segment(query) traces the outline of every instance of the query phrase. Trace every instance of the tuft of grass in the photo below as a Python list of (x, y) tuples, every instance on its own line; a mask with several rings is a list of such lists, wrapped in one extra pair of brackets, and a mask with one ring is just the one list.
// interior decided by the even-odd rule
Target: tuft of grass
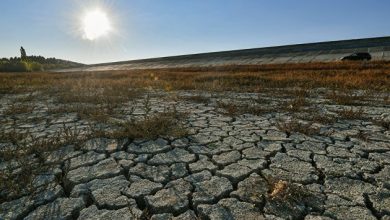
[(217, 103), (217, 107), (224, 110), (224, 112), (223, 113), (227, 115), (232, 117), (237, 115), (240, 114), (240, 110), (238, 105), (237, 104), (221, 102), (219, 100)]
[(374, 124), (375, 124), (382, 127), (387, 130), (390, 130), (390, 121), (375, 119), (373, 120), (372, 120)]
[(180, 99), (191, 102), (198, 103), (206, 104), (209, 103), (210, 99), (207, 97), (199, 95), (194, 95), (196, 96), (183, 96), (179, 97)]
[(222, 109), (223, 109), (223, 114), (233, 117), (236, 116), (243, 114), (262, 115), (268, 113), (272, 111), (271, 109), (265, 108), (255, 104), (240, 104), (242, 105), (237, 104), (221, 102), (217, 102), (217, 108)]
[(341, 105), (355, 105), (359, 104), (359, 102), (364, 100), (367, 98), (366, 95), (362, 94), (363, 95), (354, 94), (353, 91), (337, 91), (333, 90), (332, 92), (325, 95), (325, 98), (331, 100), (331, 103), (335, 103)]
[(183, 113), (179, 113), (175, 111), (165, 111), (165, 112), (154, 114), (155, 115), (145, 117), (143, 120), (133, 121), (128, 121), (120, 124), (121, 129), (119, 129), (111, 134), (108, 134), (109, 136), (117, 138), (143, 139), (155, 139), (159, 137), (182, 137), (187, 135), (187, 129), (181, 124), (186, 115)]
[(361, 109), (363, 108), (355, 109), (351, 107), (352, 108), (346, 109), (348, 108), (344, 108), (341, 110), (337, 111), (339, 118), (347, 120), (360, 120), (365, 119), (364, 115), (364, 111)]
[(312, 116), (309, 119), (311, 122), (316, 123), (327, 125), (330, 125), (336, 122), (337, 122), (337, 118), (335, 116), (331, 115), (326, 115), (320, 114), (313, 112)]
[(284, 180), (276, 179), (270, 178), (272, 179), (268, 179), (269, 187), (269, 192), (268, 197), (273, 201), (286, 203), (286, 204), (294, 206), (299, 204), (303, 204), (309, 197), (313, 196), (311, 192), (307, 190), (304, 186), (300, 185), (290, 182)]
[(12, 104), (8, 106), (4, 113), (6, 115), (11, 115), (20, 114), (31, 113), (35, 108), (35, 106), (31, 104), (13, 103)]
[(306, 98), (299, 96), (295, 98), (289, 101), (288, 101), (282, 105), (282, 110), (293, 113), (301, 112), (306, 106), (309, 106), (309, 103)]
[(276, 124), (276, 127), (280, 130), (287, 133), (289, 135), (290, 135), (295, 132), (298, 133), (304, 134), (309, 136), (311, 135), (315, 135), (319, 134), (320, 130), (319, 128), (316, 128), (312, 126), (313, 124), (313, 122), (309, 122), (305, 123), (301, 122), (296, 119), (292, 119), (292, 120), (284, 122), (280, 122)]

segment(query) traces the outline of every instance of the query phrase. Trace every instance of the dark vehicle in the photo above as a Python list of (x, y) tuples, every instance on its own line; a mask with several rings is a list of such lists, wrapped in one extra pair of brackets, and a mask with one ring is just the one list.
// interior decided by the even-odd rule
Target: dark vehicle
[(368, 61), (372, 59), (371, 55), (368, 53), (365, 52), (361, 53), (354, 53), (352, 54), (341, 58), (342, 61), (358, 61), (360, 60), (365, 61), (363, 60)]

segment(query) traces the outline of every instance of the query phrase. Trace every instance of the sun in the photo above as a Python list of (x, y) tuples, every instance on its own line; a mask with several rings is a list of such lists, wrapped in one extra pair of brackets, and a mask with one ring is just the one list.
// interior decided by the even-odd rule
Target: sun
[(85, 14), (82, 20), (83, 38), (92, 41), (97, 39), (108, 34), (111, 30), (111, 25), (107, 15), (105, 12), (99, 9), (95, 9), (95, 10), (90, 11)]

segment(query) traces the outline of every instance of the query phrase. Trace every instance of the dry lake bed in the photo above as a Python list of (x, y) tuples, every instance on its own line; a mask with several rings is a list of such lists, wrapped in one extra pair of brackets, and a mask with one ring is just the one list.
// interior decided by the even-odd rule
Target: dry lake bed
[[(377, 82), (383, 81), (382, 88), (363, 87), (366, 79), (356, 81), (351, 75), (327, 82), (330, 86), (342, 82), (345, 87), (328, 87), (324, 84), (281, 84), (281, 78), (258, 81), (250, 75), (240, 75), (242, 81), (223, 75), (212, 78), (191, 78), (196, 84), (180, 84), (180, 80), (164, 79), (163, 73), (148, 72), (127, 80), (125, 72), (116, 75), (73, 73), (62, 79), (67, 73), (30, 74), (26, 76), (19, 74), (7, 74), (1, 77), (0, 114), (0, 219), (151, 219), (155, 220), (182, 219), (303, 219), (307, 220), (334, 219), (390, 219), (390, 101), (388, 66)], [(245, 87), (242, 91), (235, 89), (234, 85)]]

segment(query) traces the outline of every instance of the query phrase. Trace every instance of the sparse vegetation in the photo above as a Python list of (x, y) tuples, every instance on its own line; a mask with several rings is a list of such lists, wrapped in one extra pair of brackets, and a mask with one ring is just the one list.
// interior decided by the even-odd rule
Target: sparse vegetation
[(44, 153), (53, 151), (67, 145), (79, 145), (87, 137), (81, 133), (80, 129), (73, 127), (67, 127), (64, 125), (63, 129), (62, 129), (49, 138), (44, 137), (40, 138), (34, 137), (29, 131), (21, 133), (15, 130), (15, 129), (9, 132), (0, 132), (0, 140), (5, 141), (11, 144), (0, 149), (0, 162), (5, 162), (8, 166), (4, 169), (0, 169), (0, 202), (3, 202), (23, 194), (34, 193), (38, 188), (33, 184), (34, 178), (53, 167), (54, 164), (45, 163)]
[(217, 102), (217, 107), (222, 110), (221, 112), (229, 116), (236, 116), (244, 114), (247, 114), (260, 115), (272, 112), (272, 110), (261, 106), (256, 104), (237, 104), (221, 102)]
[(337, 111), (338, 114), (341, 119), (352, 120), (359, 120), (364, 119), (364, 112), (361, 108), (357, 109), (351, 107), (349, 108), (345, 108), (339, 111)]
[[(44, 154), (67, 145), (79, 146), (87, 138), (98, 137), (140, 139), (155, 139), (159, 137), (177, 138), (189, 135), (189, 130), (182, 122), (186, 120), (187, 114), (177, 111), (174, 106), (170, 109), (156, 111), (152, 102), (166, 102), (165, 97), (154, 96), (154, 92), (166, 91), (164, 94), (175, 96), (177, 90), (199, 90), (212, 92), (212, 94), (226, 94), (221, 92), (257, 92), (248, 98), (238, 99), (233, 103), (221, 99), (215, 103), (216, 99), (201, 95), (177, 96), (175, 102), (182, 100), (209, 105), (219, 112), (233, 117), (248, 114), (264, 116), (269, 113), (275, 115), (292, 116), (292, 120), (279, 121), (275, 126), (289, 135), (296, 132), (310, 136), (321, 134), (317, 124), (328, 125), (342, 119), (352, 120), (357, 119), (364, 119), (364, 111), (356, 105), (363, 101), (370, 102), (369, 94), (379, 94), (376, 98), (383, 105), (387, 105), (390, 85), (390, 62), (373, 62), (363, 66), (356, 63), (319, 63), (251, 66), (228, 66), (216, 68), (196, 68), (136, 70), (105, 72), (89, 72), (59, 73), (44, 72), (17, 74), (19, 73), (0, 73), (0, 97), (6, 100), (7, 105), (0, 110), (8, 129), (0, 133), (0, 146), (0, 161), (11, 164), (10, 168), (0, 170), (0, 188), (1, 202), (20, 196), (25, 190), (34, 191), (32, 183), (35, 176), (41, 174), (50, 167), (45, 162)], [(37, 117), (29, 117), (23, 123), (41, 123), (43, 127), (49, 125), (49, 121), (70, 113), (85, 124), (89, 123), (87, 128), (80, 128), (64, 126), (61, 131), (45, 137), (33, 137), (26, 128), (20, 128), (16, 125), (22, 114), (28, 115), (32, 112), (44, 113)], [(289, 182), (277, 182), (273, 187), (269, 196), (274, 199), (288, 199), (291, 194), (299, 196)], [(349, 105), (334, 114), (321, 110), (313, 98), (317, 96), (329, 100), (326, 104)], [(371, 122), (388, 130), (389, 122), (381, 120), (375, 120)], [(367, 134), (359, 133), (356, 138), (368, 140)], [(314, 90), (324, 91), (328, 91), (317, 95)], [(18, 172), (13, 172), (14, 166), (19, 167)], [(13, 130), (8, 130), (9, 126), (13, 126)], [(353, 93), (358, 89), (361, 93)], [(14, 125), (9, 124), (14, 119)]]
[(318, 135), (319, 133), (319, 129), (313, 126), (313, 122), (303, 122), (296, 119), (293, 119), (291, 120), (277, 123), (276, 126), (278, 129), (285, 132), (289, 135), (295, 132), (303, 134), (310, 136), (311, 135)]
[(149, 116), (142, 120), (136, 121), (128, 121), (120, 124), (121, 128), (112, 134), (110, 134), (111, 137), (122, 138), (126, 137), (132, 139), (155, 139), (159, 137), (182, 137), (187, 135), (187, 130), (183, 127), (181, 122), (185, 116), (185, 114), (179, 113), (173, 110), (167, 111), (150, 116)]
[(0, 58), (0, 72), (33, 72), (47, 70), (57, 68), (62, 68), (79, 67), (83, 65), (83, 64), (73, 62), (54, 58), (47, 58), (40, 56), (26, 56), (25, 51), (23, 56), (22, 52), (22, 58), (16, 57), (11, 57), (10, 59), (4, 58)]
[(185, 100), (190, 102), (199, 103), (207, 104), (210, 101), (209, 98), (199, 95), (195, 96), (183, 96), (179, 97), (180, 99)]

